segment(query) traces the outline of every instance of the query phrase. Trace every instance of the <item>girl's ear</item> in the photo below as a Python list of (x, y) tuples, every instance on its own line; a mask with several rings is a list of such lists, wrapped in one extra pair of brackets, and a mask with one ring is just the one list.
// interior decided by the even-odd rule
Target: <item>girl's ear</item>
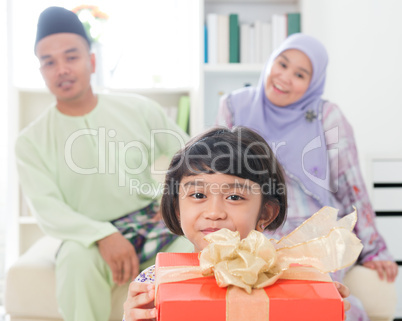
[(177, 219), (180, 224), (180, 212), (178, 208), (176, 208), (175, 213)]
[(276, 218), (279, 213), (280, 207), (278, 204), (272, 203), (266, 203), (261, 211), (260, 219), (257, 222), (256, 228), (255, 229), (260, 232), (263, 232), (272, 221)]

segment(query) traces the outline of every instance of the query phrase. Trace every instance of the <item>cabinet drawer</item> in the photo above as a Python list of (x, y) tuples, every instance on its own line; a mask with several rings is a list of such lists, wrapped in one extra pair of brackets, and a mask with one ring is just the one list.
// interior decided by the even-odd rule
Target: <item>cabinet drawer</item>
[(378, 183), (402, 183), (402, 159), (383, 160), (375, 159), (372, 162), (372, 166), (373, 182)]
[(402, 212), (402, 188), (399, 187), (393, 188), (375, 188), (373, 191), (373, 206), (376, 211), (395, 211)]
[(388, 248), (391, 253), (397, 261), (402, 261), (401, 231), (402, 229), (402, 216), (385, 216), (383, 217), (377, 217), (376, 220), (378, 230), (381, 235), (385, 240)]

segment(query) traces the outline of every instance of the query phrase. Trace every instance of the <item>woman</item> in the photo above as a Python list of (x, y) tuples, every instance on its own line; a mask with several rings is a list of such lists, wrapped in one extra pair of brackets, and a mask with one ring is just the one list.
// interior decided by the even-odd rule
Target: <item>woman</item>
[[(358, 220), (354, 231), (362, 241), (364, 247), (357, 264), (376, 271), (380, 279), (386, 278), (388, 282), (394, 282), (398, 269), (374, 223), (375, 214), (371, 206), (359, 166), (352, 128), (337, 106), (321, 99), (324, 89), (328, 57), (324, 46), (314, 38), (303, 34), (294, 34), (287, 39), (270, 57), (262, 73), (257, 86), (237, 90), (222, 99), (218, 119), (219, 124), (230, 127), (240, 125), (249, 127), (255, 130), (267, 140), (285, 170), (288, 189), (288, 218), (283, 228), (268, 237), (280, 238), (291, 231), (323, 206), (331, 206), (339, 209), (339, 217), (349, 213), (356, 207), (358, 215)], [(352, 308), (348, 313), (348, 320), (369, 320), (360, 301), (356, 297), (350, 296)], [(342, 281), (347, 271), (343, 270), (333, 274), (333, 278), (338, 281)], [(391, 301), (390, 319), (393, 314)]]

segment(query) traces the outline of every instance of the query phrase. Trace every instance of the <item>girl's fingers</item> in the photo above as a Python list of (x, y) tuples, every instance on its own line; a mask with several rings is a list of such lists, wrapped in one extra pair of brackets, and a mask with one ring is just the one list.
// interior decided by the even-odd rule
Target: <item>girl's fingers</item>
[(348, 287), (343, 284), (336, 281), (332, 282), (334, 283), (336, 287), (342, 298), (345, 298), (349, 296), (350, 295), (350, 291)]
[(146, 305), (153, 302), (155, 295), (155, 289), (154, 285), (150, 284), (136, 282), (132, 282), (130, 285), (126, 302), (124, 304), (124, 309), (132, 309), (144, 307)]
[(146, 320), (154, 320), (156, 316), (156, 310), (153, 306), (153, 302), (155, 295), (155, 286), (151, 284), (135, 282), (135, 281), (130, 283), (127, 299), (124, 304), (125, 321)]
[(124, 314), (126, 315), (125, 316), (124, 320), (127, 321), (147, 320), (155, 320), (157, 313), (155, 308), (151, 308), (153, 309), (133, 309)]
[[(350, 294), (350, 292), (349, 288), (341, 283), (340, 283), (336, 281), (333, 282), (338, 290), (338, 291), (343, 299), (347, 298)], [(350, 311), (351, 306), (350, 302), (346, 300), (343, 300), (344, 304), (344, 308), (345, 314), (344, 313), (343, 319), (346, 320), (346, 313), (349, 309)]]
[(150, 290), (154, 290), (155, 288), (156, 287), (152, 284), (133, 281), (133, 282), (130, 283), (128, 291), (128, 295), (129, 297), (134, 296), (140, 293), (148, 292)]

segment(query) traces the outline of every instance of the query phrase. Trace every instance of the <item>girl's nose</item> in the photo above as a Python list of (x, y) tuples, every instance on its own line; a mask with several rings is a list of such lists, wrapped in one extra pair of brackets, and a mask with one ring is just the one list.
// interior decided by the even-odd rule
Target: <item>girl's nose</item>
[(224, 201), (219, 197), (216, 197), (211, 199), (205, 211), (205, 217), (212, 220), (218, 220), (225, 219), (226, 217), (226, 213), (224, 205)]

